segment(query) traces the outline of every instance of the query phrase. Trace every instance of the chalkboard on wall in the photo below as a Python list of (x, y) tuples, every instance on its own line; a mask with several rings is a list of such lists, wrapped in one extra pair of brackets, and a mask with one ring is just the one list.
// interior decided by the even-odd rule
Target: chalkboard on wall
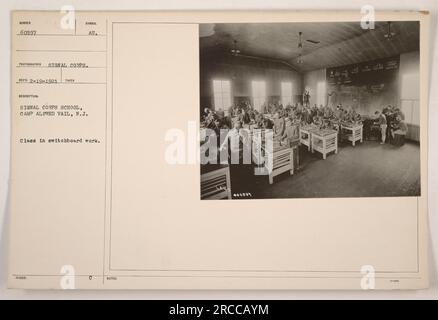
[(400, 58), (398, 56), (388, 58), (326, 69), (327, 88), (329, 97), (328, 102), (330, 106), (335, 106), (341, 103), (345, 107), (351, 107), (361, 114), (370, 115), (376, 110), (380, 110), (385, 106), (389, 104), (396, 105), (398, 94), (398, 79)]

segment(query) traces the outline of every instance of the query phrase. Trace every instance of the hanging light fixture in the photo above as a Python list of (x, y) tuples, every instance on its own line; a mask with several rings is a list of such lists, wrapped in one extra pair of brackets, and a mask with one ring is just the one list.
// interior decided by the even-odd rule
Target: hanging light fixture
[(299, 39), (298, 48), (301, 49), (303, 48), (302, 39), (302, 33), (300, 30), (299, 35)]
[(389, 20), (387, 23), (387, 33), (383, 36), (388, 40), (390, 40), (397, 34), (393, 32), (391, 30), (391, 23)]
[(231, 48), (231, 51), (232, 55), (237, 56), (239, 53), (240, 55), (240, 50), (237, 49), (237, 40), (234, 40), (234, 46), (232, 50)]
[[(237, 48), (237, 40), (234, 40), (233, 43), (234, 43), (234, 47), (230, 51), (232, 55), (232, 56), (236, 57), (240, 54), (240, 50), (238, 49)], [(234, 61), (233, 64), (236, 64), (236, 65), (232, 74), (232, 78), (233, 80), (237, 78), (236, 67), (237, 65), (237, 61)], [(232, 59), (235, 60), (237, 59)]]
[(302, 37), (302, 33), (300, 30), (299, 35), (299, 39), (298, 46), (299, 54), (297, 59), (297, 63), (300, 64), (304, 63), (303, 62), (302, 55), (303, 48)]

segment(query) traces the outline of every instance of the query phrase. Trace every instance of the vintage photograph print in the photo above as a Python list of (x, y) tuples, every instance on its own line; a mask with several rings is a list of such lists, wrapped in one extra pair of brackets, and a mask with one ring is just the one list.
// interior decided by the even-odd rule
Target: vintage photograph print
[(199, 24), (200, 66), (200, 107), (201, 199), (341, 198), (346, 197), (391, 197), (420, 196), (420, 101), (419, 46), (420, 30), (418, 21), (376, 21), (372, 28), (364, 28), (360, 22), (274, 23), (233, 23)]

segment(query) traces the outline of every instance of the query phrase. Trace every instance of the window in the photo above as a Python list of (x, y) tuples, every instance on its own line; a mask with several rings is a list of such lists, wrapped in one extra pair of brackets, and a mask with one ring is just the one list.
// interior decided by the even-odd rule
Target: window
[(403, 74), (402, 78), (401, 89), (401, 109), (405, 116), (405, 121), (407, 124), (420, 125), (419, 112), (419, 77), (418, 73), (413, 73), (411, 74)]
[(326, 85), (325, 81), (321, 81), (317, 83), (317, 97), (316, 102), (318, 107), (321, 105), (325, 105), (326, 87)]
[(290, 82), (281, 82), (281, 102), (283, 106), (291, 105), (292, 103), (292, 83)]
[(224, 110), (228, 109), (231, 105), (231, 86), (230, 81), (226, 80), (213, 80), (213, 89), (214, 103), (214, 107), (216, 110), (220, 109)]
[(263, 81), (252, 81), (252, 91), (254, 108), (260, 112), (263, 112), (262, 107), (265, 102), (266, 102), (266, 93), (265, 82)]
[(401, 93), (401, 99), (406, 100), (418, 100), (419, 98), (419, 90), (420, 92), (419, 84), (420, 82), (418, 73), (413, 73), (411, 74), (403, 74), (402, 76)]
[(408, 124), (418, 125), (420, 124), (419, 113), (419, 101), (417, 100), (401, 100), (401, 110), (404, 114), (405, 116), (405, 122)]

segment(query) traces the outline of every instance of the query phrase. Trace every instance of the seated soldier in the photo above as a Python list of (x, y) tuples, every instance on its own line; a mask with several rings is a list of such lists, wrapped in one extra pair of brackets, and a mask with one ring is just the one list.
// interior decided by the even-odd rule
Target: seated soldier
[(397, 122), (398, 120), (397, 129), (392, 132), (393, 138), (391, 143), (397, 146), (401, 146), (404, 145), (406, 135), (408, 131), (408, 128), (406, 124), (401, 118), (400, 116), (397, 116), (396, 120)]
[(324, 106), (323, 116), (325, 119), (329, 119), (332, 118), (333, 114), (332, 109), (330, 107), (326, 106), (325, 108)]
[(396, 108), (394, 109), (396, 116), (400, 117), (400, 118), (403, 122), (405, 119), (405, 114), (398, 108)]
[(206, 109), (205, 107), (201, 116), (201, 119), (205, 120), (208, 119), (212, 112), (212, 110), (210, 108), (206, 107)]
[(242, 111), (240, 115), (239, 119), (244, 125), (248, 125), (249, 124), (251, 120), (249, 115), (247, 111), (244, 109), (242, 109)]
[(263, 128), (263, 115), (259, 113), (256, 113), (255, 115), (254, 124), (254, 128), (259, 129)]
[(232, 104), (229, 108), (227, 113), (231, 118), (234, 117), (235, 113), (235, 108)]
[(317, 114), (319, 117), (324, 117), (324, 114), (325, 110), (322, 104), (318, 107)]
[(351, 116), (349, 112), (345, 109), (344, 109), (341, 117), (341, 121), (346, 122), (346, 123), (351, 122)]
[(343, 114), (343, 110), (341, 106), (339, 104), (336, 108), (336, 110), (334, 112), (334, 116), (339, 122), (341, 119)]
[(263, 122), (262, 127), (264, 129), (273, 129), (273, 123), (270, 119), (266, 118), (263, 118)]
[(277, 112), (274, 116), (274, 136), (280, 137), (283, 135), (285, 127), (285, 121), (283, 117)]
[(285, 121), (285, 129), (283, 135), (281, 136), (281, 140), (282, 144), (285, 143), (292, 147), (294, 145), (296, 145), (299, 140), (299, 127), (298, 122), (294, 121), (294, 117), (287, 117)]
[(316, 116), (313, 117), (313, 123), (317, 126), (322, 126), (323, 122), (322, 117), (316, 115)]
[(397, 116), (394, 121), (394, 124), (392, 129), (391, 130), (391, 135), (394, 139), (396, 134), (401, 135), (406, 135), (408, 130), (406, 123), (402, 120), (401, 116)]
[(299, 121), (293, 116), (286, 118), (285, 125), (285, 130), (281, 138), (280, 144), (286, 145), (293, 149), (293, 168), (298, 171), (299, 167), (299, 147), (298, 149), (299, 143)]
[(406, 124), (403, 120), (400, 119), (400, 121), (398, 125), (398, 128), (395, 132), (394, 130), (394, 134), (405, 135), (407, 134), (408, 130), (408, 128)]
[(225, 117), (225, 113), (223, 109), (221, 108), (219, 108), (216, 112), (216, 114), (219, 119), (223, 119)]
[(351, 120), (355, 122), (359, 122), (363, 119), (361, 119), (361, 115), (358, 113), (357, 113), (355, 109), (353, 109), (351, 115)]

